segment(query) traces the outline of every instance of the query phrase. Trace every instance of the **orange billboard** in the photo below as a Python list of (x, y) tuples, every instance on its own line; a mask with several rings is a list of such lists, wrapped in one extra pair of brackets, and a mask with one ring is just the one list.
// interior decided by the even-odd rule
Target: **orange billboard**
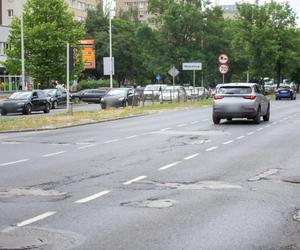
[(83, 61), (85, 70), (86, 69), (94, 69), (96, 68), (95, 55), (94, 45), (95, 41), (93, 40), (81, 40), (80, 42), (82, 53)]

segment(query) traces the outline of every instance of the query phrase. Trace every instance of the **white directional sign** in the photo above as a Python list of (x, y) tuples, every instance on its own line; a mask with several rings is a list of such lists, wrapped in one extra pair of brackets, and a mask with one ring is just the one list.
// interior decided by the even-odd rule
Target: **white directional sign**
[(110, 58), (111, 57), (104, 57), (103, 60), (104, 75), (110, 75), (110, 74), (114, 75), (115, 68), (114, 67), (114, 57)]
[(225, 54), (220, 54), (218, 59), (220, 64), (227, 64), (229, 60), (228, 56)]
[(219, 72), (222, 74), (227, 74), (229, 70), (229, 66), (227, 65), (220, 65), (219, 68)]
[(168, 72), (172, 77), (176, 77), (179, 73), (179, 71), (174, 67), (172, 67)]
[(193, 71), (198, 70), (202, 70), (202, 63), (194, 62), (192, 63), (184, 63), (182, 64), (183, 70), (191, 70)]

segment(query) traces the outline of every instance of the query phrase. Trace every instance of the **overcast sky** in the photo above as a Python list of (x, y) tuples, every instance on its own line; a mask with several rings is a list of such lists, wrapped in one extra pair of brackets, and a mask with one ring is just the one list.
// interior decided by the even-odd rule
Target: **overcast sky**
[[(299, 0), (277, 0), (277, 2), (288, 2), (292, 8), (293, 8), (299, 18), (300, 14), (300, 7)], [(219, 0), (219, 3), (220, 5), (233, 4), (236, 2), (240, 2), (241, 1), (231, 0)], [(247, 0), (244, 2), (256, 2), (253, 0)], [(269, 1), (260, 0), (261, 3), (267, 2), (271, 2)], [(298, 26), (300, 26), (300, 21), (298, 17)]]

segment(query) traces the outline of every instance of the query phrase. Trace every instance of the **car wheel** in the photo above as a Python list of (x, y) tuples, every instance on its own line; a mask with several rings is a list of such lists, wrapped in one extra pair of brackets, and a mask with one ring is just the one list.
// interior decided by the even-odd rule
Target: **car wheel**
[(213, 123), (216, 124), (220, 124), (221, 119), (217, 117), (217, 116), (213, 114)]
[(268, 106), (267, 114), (263, 116), (263, 120), (266, 122), (269, 121), (270, 117), (270, 106)]
[(50, 104), (48, 103), (47, 102), (44, 110), (44, 113), (49, 113), (50, 111)]
[(58, 105), (58, 102), (56, 101), (55, 100), (52, 104), (52, 108), (55, 109), (57, 109)]
[(107, 107), (103, 102), (101, 105), (101, 109), (106, 109)]
[(126, 100), (124, 100), (122, 104), (122, 107), (124, 107), (124, 109), (127, 105), (128, 104)]
[(259, 107), (256, 115), (253, 120), (254, 125), (255, 124), (259, 124), (260, 122), (261, 115), (261, 111), (260, 107)]
[(6, 116), (7, 114), (8, 113), (4, 110), (2, 110), (1, 113), (2, 116)]
[(277, 97), (274, 99), (279, 100), (279, 98)]
[(27, 104), (24, 109), (23, 114), (27, 115), (31, 114), (32, 110), (32, 106), (29, 104)]

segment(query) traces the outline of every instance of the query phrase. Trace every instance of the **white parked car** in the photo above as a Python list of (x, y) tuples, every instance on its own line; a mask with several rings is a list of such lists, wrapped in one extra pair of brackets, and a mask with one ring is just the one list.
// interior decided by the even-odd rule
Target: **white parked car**
[(175, 85), (177, 86), (167, 86), (164, 90), (162, 96), (162, 100), (165, 101), (172, 101), (176, 102), (181, 101), (185, 101), (187, 97), (186, 91), (184, 87), (183, 86), (179, 86)]
[(144, 90), (143, 93), (142, 97), (144, 101), (147, 100), (156, 100), (156, 101), (160, 100), (161, 91), (165, 91), (163, 90), (168, 86), (164, 84), (154, 84), (152, 85), (147, 85)]

